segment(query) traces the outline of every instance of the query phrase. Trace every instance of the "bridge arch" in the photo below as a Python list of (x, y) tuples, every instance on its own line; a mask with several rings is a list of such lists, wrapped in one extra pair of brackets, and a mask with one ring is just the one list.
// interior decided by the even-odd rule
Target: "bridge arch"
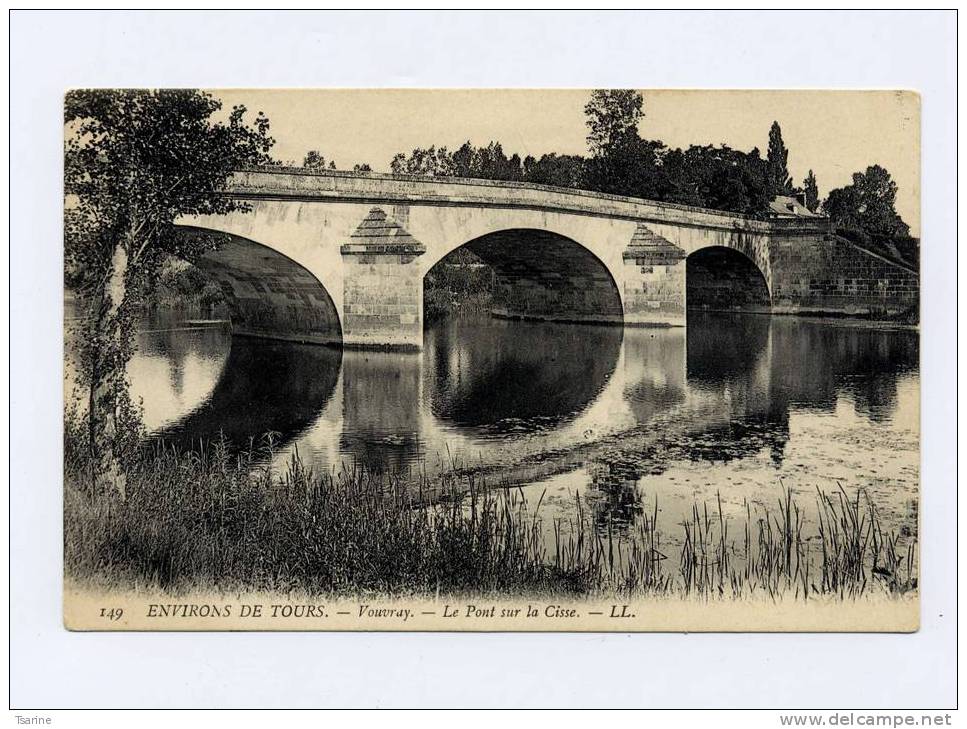
[(767, 276), (755, 258), (739, 248), (721, 245), (701, 247), (686, 257), (686, 305), (689, 310), (730, 310), (768, 312), (771, 308), (771, 290)]
[(619, 286), (607, 264), (590, 249), (572, 237), (543, 228), (510, 227), (494, 230), (477, 236), (453, 248), (427, 271), (424, 280), (442, 274), (441, 267), (450, 265), (459, 251), (468, 250), (494, 271), (493, 293), (494, 299), (493, 313), (501, 317), (554, 321), (623, 323), (623, 307)]
[(270, 246), (236, 234), (195, 226), (179, 225), (182, 234), (187, 236), (211, 234), (219, 237), (217, 249), (207, 251), (193, 261), (196, 266), (217, 281), (228, 301), (234, 334), (312, 343), (338, 345), (342, 343), (342, 327), (338, 310), (328, 290), (307, 268)]

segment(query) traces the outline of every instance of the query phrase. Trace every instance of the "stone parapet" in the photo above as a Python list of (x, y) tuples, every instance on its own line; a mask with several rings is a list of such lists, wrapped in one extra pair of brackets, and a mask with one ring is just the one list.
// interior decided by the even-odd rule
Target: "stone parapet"
[(579, 190), (526, 183), (456, 178), (440, 178), (372, 173), (353, 173), (332, 171), (318, 172), (287, 168), (260, 169), (237, 171), (224, 192), (234, 197), (278, 198), (304, 200), (334, 200), (388, 205), (395, 204), (526, 208), (559, 212), (607, 216), (621, 219), (670, 223), (686, 226), (765, 233), (778, 229), (790, 235), (829, 230), (828, 221), (824, 218), (759, 220), (728, 212)]

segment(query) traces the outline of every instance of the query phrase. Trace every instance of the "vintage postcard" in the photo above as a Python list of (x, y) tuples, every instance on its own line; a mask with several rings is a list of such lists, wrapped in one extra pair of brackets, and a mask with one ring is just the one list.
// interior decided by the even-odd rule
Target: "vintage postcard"
[(914, 91), (494, 90), (75, 89), (65, 93), (64, 146), (64, 623), (73, 630), (824, 631), (916, 631), (919, 625), (920, 384), (919, 380), (920, 98)]

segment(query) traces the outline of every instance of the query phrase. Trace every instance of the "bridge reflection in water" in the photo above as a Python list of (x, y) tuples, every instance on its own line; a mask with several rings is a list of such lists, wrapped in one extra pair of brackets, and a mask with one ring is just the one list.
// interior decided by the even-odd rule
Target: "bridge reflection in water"
[[(266, 341), (239, 337), (232, 340), (219, 377), (201, 404), (186, 415), (156, 432), (157, 438), (189, 447), (223, 438), (234, 448), (264, 445), (264, 436), (270, 436), (282, 445), (290, 441), (314, 422), (333, 394), (338, 377), (341, 354), (339, 350), (317, 346)], [(173, 391), (182, 379), (182, 368), (173, 357), (170, 382)], [(170, 353), (183, 350), (187, 342), (181, 341)], [(192, 337), (187, 343), (199, 341)]]
[(743, 514), (745, 502), (775, 504), (779, 478), (811, 499), (816, 485), (834, 489), (838, 480), (874, 491), (885, 521), (915, 533), (918, 477), (918, 335), (912, 331), (893, 331), (783, 317), (692, 312), (688, 328), (630, 328), (493, 320), (448, 322), (428, 331), (423, 353), (367, 352), (230, 337), (228, 330), (157, 318), (145, 323), (129, 372), (135, 397), (143, 398), (146, 422), (157, 437), (184, 447), (223, 436), (239, 450), (271, 430), (276, 436), (275, 467), (281, 468), (295, 450), (318, 471), (353, 463), (429, 476), (452, 466), (481, 468), (488, 482), (537, 483), (530, 491), (554, 517), (565, 518), (579, 489), (601, 529), (624, 531), (659, 498), (668, 524), (686, 518), (693, 499), (714, 501), (719, 491), (727, 509)]
[(691, 313), (688, 328), (629, 328), (495, 320), (449, 322), (428, 330), (422, 353), (368, 352), (234, 338), (226, 331), (153, 322), (141, 335), (130, 373), (135, 394), (145, 395), (146, 419), (160, 437), (183, 445), (224, 435), (238, 449), (271, 430), (278, 435), (276, 464), (281, 467), (295, 449), (319, 471), (352, 463), (430, 475), (448, 467), (482, 467), (495, 480), (533, 481), (583, 467), (600, 521), (620, 525), (632, 522), (643, 506), (636, 490), (644, 478), (661, 474), (678, 462), (706, 463), (711, 473), (725, 464), (765, 453), (767, 468), (782, 469), (791, 441), (824, 436), (790, 428), (791, 417), (807, 418), (811, 427), (847, 407), (858, 424), (853, 449), (862, 452), (864, 434), (893, 425), (900, 379), (917, 380), (918, 342), (917, 333), (832, 325), (809, 320), (751, 315)]
[[(591, 463), (587, 478), (596, 521), (607, 528), (627, 529), (644, 510), (652, 510), (657, 496), (666, 511), (666, 525), (687, 520), (693, 499), (715, 503), (721, 491), (725, 510), (743, 516), (746, 504), (775, 507), (780, 477), (810, 503), (817, 487), (833, 489), (839, 484), (885, 491), (880, 500), (886, 521), (916, 531), (919, 339), (915, 332), (832, 325), (803, 319), (745, 315), (690, 313), (685, 345), (684, 386), (669, 377), (665, 389), (643, 376), (626, 394), (638, 393), (647, 410), (637, 409), (639, 423), (651, 417), (654, 437), (634, 439)], [(671, 356), (661, 371), (670, 372)], [(672, 408), (659, 406), (662, 396)]]
[(429, 384), (429, 406), (434, 417), (466, 434), (502, 437), (553, 430), (575, 419), (603, 392), (613, 373), (620, 353), (622, 333), (618, 327), (544, 324), (524, 324), (503, 319), (477, 323), (469, 337), (466, 325), (459, 322), (445, 323), (427, 334), (426, 356), (433, 361), (425, 376)]
[(743, 514), (745, 502), (775, 504), (779, 478), (812, 500), (816, 485), (835, 489), (837, 479), (875, 491), (885, 519), (915, 531), (918, 481), (918, 337), (916, 331), (892, 331), (788, 317), (690, 312), (688, 328), (631, 328), (486, 319), (449, 321), (427, 331), (425, 351), (408, 353), (347, 350), (234, 337), (226, 329), (158, 318), (145, 323), (129, 373), (134, 394), (144, 400), (145, 419), (155, 436), (183, 448), (223, 436), (235, 449), (244, 449), (270, 431), (276, 435), (273, 467), (281, 469), (295, 451), (318, 472), (355, 463), (432, 478), (444, 468), (480, 468), (487, 483), (530, 483), (535, 503), (547, 488), (542, 508), (556, 518), (567, 518), (578, 490), (601, 529), (624, 531), (659, 498), (671, 525), (686, 517), (694, 499), (715, 501), (719, 491), (727, 508)]

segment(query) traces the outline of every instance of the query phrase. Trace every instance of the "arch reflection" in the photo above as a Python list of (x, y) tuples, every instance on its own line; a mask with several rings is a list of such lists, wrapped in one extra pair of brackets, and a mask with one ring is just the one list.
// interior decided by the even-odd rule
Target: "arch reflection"
[(475, 321), (472, 327), (458, 321), (445, 322), (425, 332), (425, 355), (429, 363), (429, 394), (432, 414), (442, 421), (473, 433), (506, 434), (549, 429), (571, 420), (588, 406), (602, 390), (614, 372), (622, 342), (622, 330), (616, 327), (493, 320)]
[(341, 352), (331, 348), (285, 342), (275, 342), (233, 336), (229, 355), (210, 397), (199, 407), (177, 422), (158, 433), (156, 437), (183, 446), (216, 440), (222, 434), (233, 448), (243, 448), (270, 432), (276, 434), (276, 445), (285, 445), (312, 423), (332, 396), (340, 372)]

